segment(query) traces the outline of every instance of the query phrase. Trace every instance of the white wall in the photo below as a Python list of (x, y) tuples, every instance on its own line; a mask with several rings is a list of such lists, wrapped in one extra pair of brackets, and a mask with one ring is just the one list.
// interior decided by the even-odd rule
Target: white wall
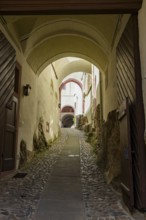
[[(80, 87), (75, 83), (74, 82), (70, 82), (65, 85), (65, 89), (62, 89), (61, 94), (61, 109), (66, 106), (72, 106), (75, 110), (75, 115), (82, 114), (83, 112), (83, 104), (82, 104), (83, 102), (82, 91)], [(75, 102), (76, 104), (76, 109), (75, 106)]]
[[(92, 65), (92, 113), (94, 118), (96, 111), (97, 104), (98, 106), (101, 102), (100, 97), (100, 77), (99, 70), (96, 66)], [(93, 124), (94, 126), (94, 123)]]
[(91, 89), (89, 93), (86, 97), (85, 95), (84, 102), (84, 113), (87, 117), (88, 119), (88, 123), (92, 123), (92, 91)]
[(139, 40), (140, 52), (141, 64), (142, 78), (143, 94), (144, 103), (145, 113), (145, 126), (146, 124), (146, 1), (144, 0), (143, 1), (142, 9), (139, 12), (139, 17), (138, 15), (139, 21)]
[(97, 98), (95, 99), (100, 98), (96, 96), (99, 95), (97, 93), (97, 89), (99, 86), (99, 70), (96, 66), (92, 65), (92, 94), (93, 98)]

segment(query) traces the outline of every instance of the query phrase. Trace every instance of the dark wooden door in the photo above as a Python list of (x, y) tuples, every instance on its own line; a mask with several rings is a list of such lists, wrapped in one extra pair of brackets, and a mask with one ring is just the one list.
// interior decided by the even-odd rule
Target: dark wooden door
[(5, 117), (5, 123), (4, 140), (3, 148), (2, 159), (2, 171), (9, 171), (14, 169), (15, 167), (15, 149), (16, 143), (17, 125), (17, 117), (18, 105), (18, 101), (17, 97), (14, 96), (12, 101), (11, 106), (7, 107), (6, 106)]
[[(8, 170), (14, 168), (13, 162), (9, 162), (8, 158), (12, 157), (12, 152), (13, 150), (14, 153), (14, 149), (12, 150), (12, 148), (11, 143), (14, 143), (14, 124), (15, 124), (11, 118), (12, 114), (15, 119), (16, 105), (16, 100), (13, 99), (14, 94), (15, 76), (16, 56), (16, 52), (12, 46), (2, 32), (0, 32), (0, 171), (3, 171)], [(8, 146), (10, 146), (10, 154), (9, 156), (8, 150)], [(8, 165), (6, 165), (6, 161), (8, 161)], [(6, 145), (6, 150), (5, 148)]]
[(122, 172), (121, 175), (121, 186), (123, 194), (123, 197), (124, 201), (128, 207), (132, 210), (132, 209), (134, 205), (133, 185), (133, 175), (132, 170), (133, 172), (132, 165), (132, 158), (131, 139), (130, 118), (129, 109), (129, 100), (130, 99), (126, 98), (121, 105), (119, 109), (119, 113), (120, 129), (120, 142), (122, 150), (121, 159), (121, 170), (125, 172)]
[[(125, 181), (127, 180), (127, 188), (130, 192), (127, 191), (127, 196), (125, 193), (123, 196), (127, 197), (127, 201), (129, 208), (132, 204), (133, 198), (134, 196), (134, 206), (139, 209), (146, 209), (146, 150), (144, 142), (144, 134), (145, 126), (143, 101), (142, 90), (142, 85), (140, 63), (139, 45), (138, 38), (138, 20), (137, 15), (132, 15), (128, 22), (117, 47), (117, 81), (118, 101), (119, 107), (121, 106), (126, 97), (128, 97), (130, 105), (129, 111), (130, 117), (130, 128), (131, 132), (130, 139), (131, 137), (132, 158), (133, 166), (128, 165), (131, 164), (131, 159), (130, 154), (127, 153), (128, 157), (127, 166), (124, 166), (122, 170), (122, 177)], [(123, 135), (123, 139), (127, 140), (127, 136), (129, 131), (128, 128), (126, 131), (124, 123), (121, 128), (121, 135)], [(131, 172), (133, 173), (133, 196), (131, 190), (130, 185)], [(132, 198), (128, 198), (130, 194)], [(129, 189), (128, 188), (128, 182), (129, 182)], [(127, 120), (126, 118), (122, 120)], [(129, 169), (132, 169), (130, 172)], [(126, 150), (125, 153), (126, 156)]]

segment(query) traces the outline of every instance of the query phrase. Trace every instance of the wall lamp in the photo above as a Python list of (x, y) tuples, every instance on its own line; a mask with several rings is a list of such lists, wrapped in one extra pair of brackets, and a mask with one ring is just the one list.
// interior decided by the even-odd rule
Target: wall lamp
[(28, 96), (29, 96), (31, 88), (32, 87), (28, 84), (26, 84), (23, 88), (23, 95)]

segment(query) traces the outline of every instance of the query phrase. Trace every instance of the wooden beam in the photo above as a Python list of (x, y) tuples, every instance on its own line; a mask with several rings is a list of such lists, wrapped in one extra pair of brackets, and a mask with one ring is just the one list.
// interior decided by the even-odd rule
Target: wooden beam
[(140, 9), (142, 4), (142, 0), (0, 0), (0, 14), (3, 15), (9, 15), (14, 14), (12, 15), (31, 14), (101, 14), (106, 13), (104, 14), (119, 13), (135, 13)]

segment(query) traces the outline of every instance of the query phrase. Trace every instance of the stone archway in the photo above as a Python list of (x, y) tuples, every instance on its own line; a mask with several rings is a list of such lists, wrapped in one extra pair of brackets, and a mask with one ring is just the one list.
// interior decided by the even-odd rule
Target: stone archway
[(65, 114), (62, 119), (62, 127), (67, 128), (69, 128), (73, 126), (74, 122), (74, 115), (70, 114)]
[[(72, 82), (76, 84), (80, 87), (82, 94), (82, 109), (84, 113), (84, 101), (83, 92), (83, 88), (82, 83), (78, 80), (74, 78), (70, 78), (66, 80), (61, 84), (61, 85), (59, 89), (59, 90), (60, 104), (61, 102), (61, 92), (64, 86), (67, 84)], [(73, 109), (73, 113), (76, 111), (72, 108)]]
[(64, 106), (61, 111), (62, 113), (66, 113), (69, 112), (74, 113), (74, 110), (72, 106)]
[(72, 82), (77, 84), (81, 89), (82, 91), (82, 84), (80, 83), (81, 82), (73, 78), (70, 78), (68, 79), (62, 83), (60, 87), (60, 92), (64, 86), (68, 83)]

